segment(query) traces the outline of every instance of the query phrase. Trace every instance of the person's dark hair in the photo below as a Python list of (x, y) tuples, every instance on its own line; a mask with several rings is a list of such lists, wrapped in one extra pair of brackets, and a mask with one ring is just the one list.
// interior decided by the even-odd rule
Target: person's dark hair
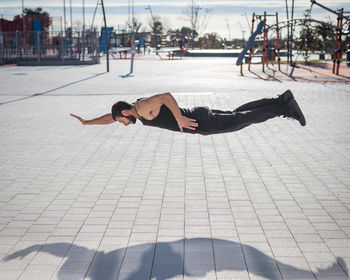
[(112, 117), (115, 121), (116, 119), (116, 117), (125, 117), (122, 114), (122, 110), (130, 110), (132, 107), (133, 106), (129, 103), (125, 101), (120, 101), (116, 103), (112, 106), (111, 112), (112, 116)]

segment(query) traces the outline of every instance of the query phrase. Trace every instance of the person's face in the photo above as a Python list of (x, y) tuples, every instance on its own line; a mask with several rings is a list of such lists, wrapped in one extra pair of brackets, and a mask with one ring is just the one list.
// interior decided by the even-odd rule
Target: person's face
[(125, 126), (127, 126), (132, 123), (130, 119), (126, 117), (116, 117), (116, 121), (123, 124)]
[(116, 120), (121, 123), (125, 126), (128, 126), (130, 124), (135, 124), (136, 122), (136, 118), (134, 116), (130, 115), (128, 111), (124, 111), (124, 113), (122, 110), (122, 115), (124, 115), (120, 117), (116, 117)]

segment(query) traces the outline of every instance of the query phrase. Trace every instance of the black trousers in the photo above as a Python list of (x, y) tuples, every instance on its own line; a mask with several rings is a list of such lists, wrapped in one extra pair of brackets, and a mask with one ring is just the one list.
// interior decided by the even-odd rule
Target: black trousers
[(192, 109), (189, 117), (196, 119), (198, 123), (198, 127), (194, 133), (199, 133), (205, 135), (223, 133), (231, 132), (239, 130), (256, 123), (260, 123), (272, 118), (282, 115), (281, 106), (279, 103), (277, 98), (266, 98), (264, 99), (256, 100), (243, 105), (232, 111), (225, 111), (213, 109), (209, 109), (208, 107), (196, 107)]

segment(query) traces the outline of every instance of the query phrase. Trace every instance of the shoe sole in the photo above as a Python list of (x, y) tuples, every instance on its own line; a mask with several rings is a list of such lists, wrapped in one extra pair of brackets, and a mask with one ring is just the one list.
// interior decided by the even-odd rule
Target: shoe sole
[(294, 98), (292, 99), (294, 104), (295, 104), (295, 108), (297, 112), (300, 117), (300, 119), (298, 121), (300, 122), (301, 126), (305, 126), (306, 125), (306, 121), (304, 116), (298, 104)]

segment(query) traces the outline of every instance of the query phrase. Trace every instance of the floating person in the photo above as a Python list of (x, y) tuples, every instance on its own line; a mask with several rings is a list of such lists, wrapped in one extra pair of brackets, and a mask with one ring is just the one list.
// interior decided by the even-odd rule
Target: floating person
[(116, 122), (122, 123), (125, 126), (136, 123), (137, 119), (147, 126), (151, 126), (170, 130), (196, 134), (207, 135), (225, 133), (237, 131), (246, 127), (252, 124), (263, 122), (275, 117), (281, 116), (299, 121), (302, 126), (306, 125), (305, 118), (291, 91), (287, 90), (276, 98), (267, 98), (253, 101), (243, 105), (232, 111), (225, 111), (213, 109), (206, 107), (196, 107), (189, 109), (179, 108), (175, 98), (169, 93), (158, 94), (147, 98), (141, 98), (131, 104), (124, 101), (119, 101), (112, 106), (111, 113), (89, 120), (85, 120), (75, 114), (69, 114), (76, 118), (84, 125), (93, 125), (110, 124)]

